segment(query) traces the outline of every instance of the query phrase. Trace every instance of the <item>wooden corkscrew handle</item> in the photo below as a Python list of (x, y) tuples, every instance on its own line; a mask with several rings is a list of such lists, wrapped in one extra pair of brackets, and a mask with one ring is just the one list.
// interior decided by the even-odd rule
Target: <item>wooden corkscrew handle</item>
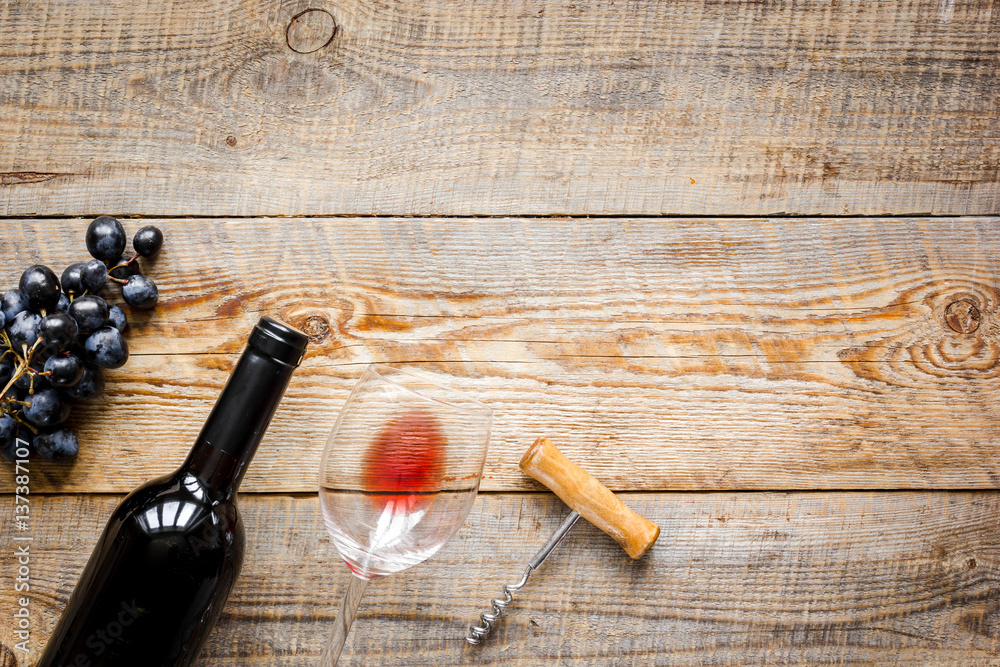
[(659, 536), (660, 529), (655, 523), (639, 515), (628, 507), (597, 479), (571, 461), (547, 438), (541, 437), (534, 442), (524, 455), (519, 464), (522, 471), (543, 484), (551, 490), (576, 512), (615, 539), (634, 560), (646, 553)]

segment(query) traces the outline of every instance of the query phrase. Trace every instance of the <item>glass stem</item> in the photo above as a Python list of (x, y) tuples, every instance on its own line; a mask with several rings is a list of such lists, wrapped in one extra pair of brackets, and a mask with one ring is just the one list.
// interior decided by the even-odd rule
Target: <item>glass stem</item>
[(355, 617), (360, 602), (369, 581), (352, 574), (349, 585), (341, 603), (340, 609), (323, 654), (321, 662), (322, 667), (335, 667), (338, 661)]

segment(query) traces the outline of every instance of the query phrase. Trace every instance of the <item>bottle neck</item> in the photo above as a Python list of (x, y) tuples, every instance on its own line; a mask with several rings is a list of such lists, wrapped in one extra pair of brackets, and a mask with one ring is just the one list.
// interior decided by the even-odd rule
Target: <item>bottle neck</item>
[(234, 495), (284, 393), (295, 367), (264, 353), (251, 345), (246, 348), (215, 405), (182, 469), (198, 478), (205, 484), (226, 496)]
[(206, 486), (215, 491), (225, 499), (235, 495), (250, 462), (223, 451), (199, 438), (182, 466), (181, 471), (195, 476)]

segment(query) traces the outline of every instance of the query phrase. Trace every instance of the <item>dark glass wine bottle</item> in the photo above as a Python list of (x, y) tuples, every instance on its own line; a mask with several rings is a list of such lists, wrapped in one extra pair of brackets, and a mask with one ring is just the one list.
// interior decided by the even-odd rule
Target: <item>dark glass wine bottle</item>
[(243, 353), (184, 464), (175, 473), (150, 481), (129, 494), (113, 513), (38, 663), (38, 667), (179, 667), (193, 664), (220, 614), (239, 573), (244, 554), (244, 533), (236, 502), (236, 492), (249, 463), (306, 348), (307, 336), (266, 316), (254, 328)]

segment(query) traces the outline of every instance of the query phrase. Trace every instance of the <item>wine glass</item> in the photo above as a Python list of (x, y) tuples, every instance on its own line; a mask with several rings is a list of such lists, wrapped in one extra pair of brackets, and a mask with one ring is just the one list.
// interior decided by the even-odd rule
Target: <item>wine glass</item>
[(369, 365), (349, 396), (326, 443), (320, 468), (319, 497), (326, 526), (337, 550), (353, 574), (322, 658), (323, 667), (336, 665), (368, 581), (400, 571), (426, 560), (440, 549), (458, 529), (470, 511), (480, 484), (493, 414), (488, 406), (419, 372), (382, 365)]

